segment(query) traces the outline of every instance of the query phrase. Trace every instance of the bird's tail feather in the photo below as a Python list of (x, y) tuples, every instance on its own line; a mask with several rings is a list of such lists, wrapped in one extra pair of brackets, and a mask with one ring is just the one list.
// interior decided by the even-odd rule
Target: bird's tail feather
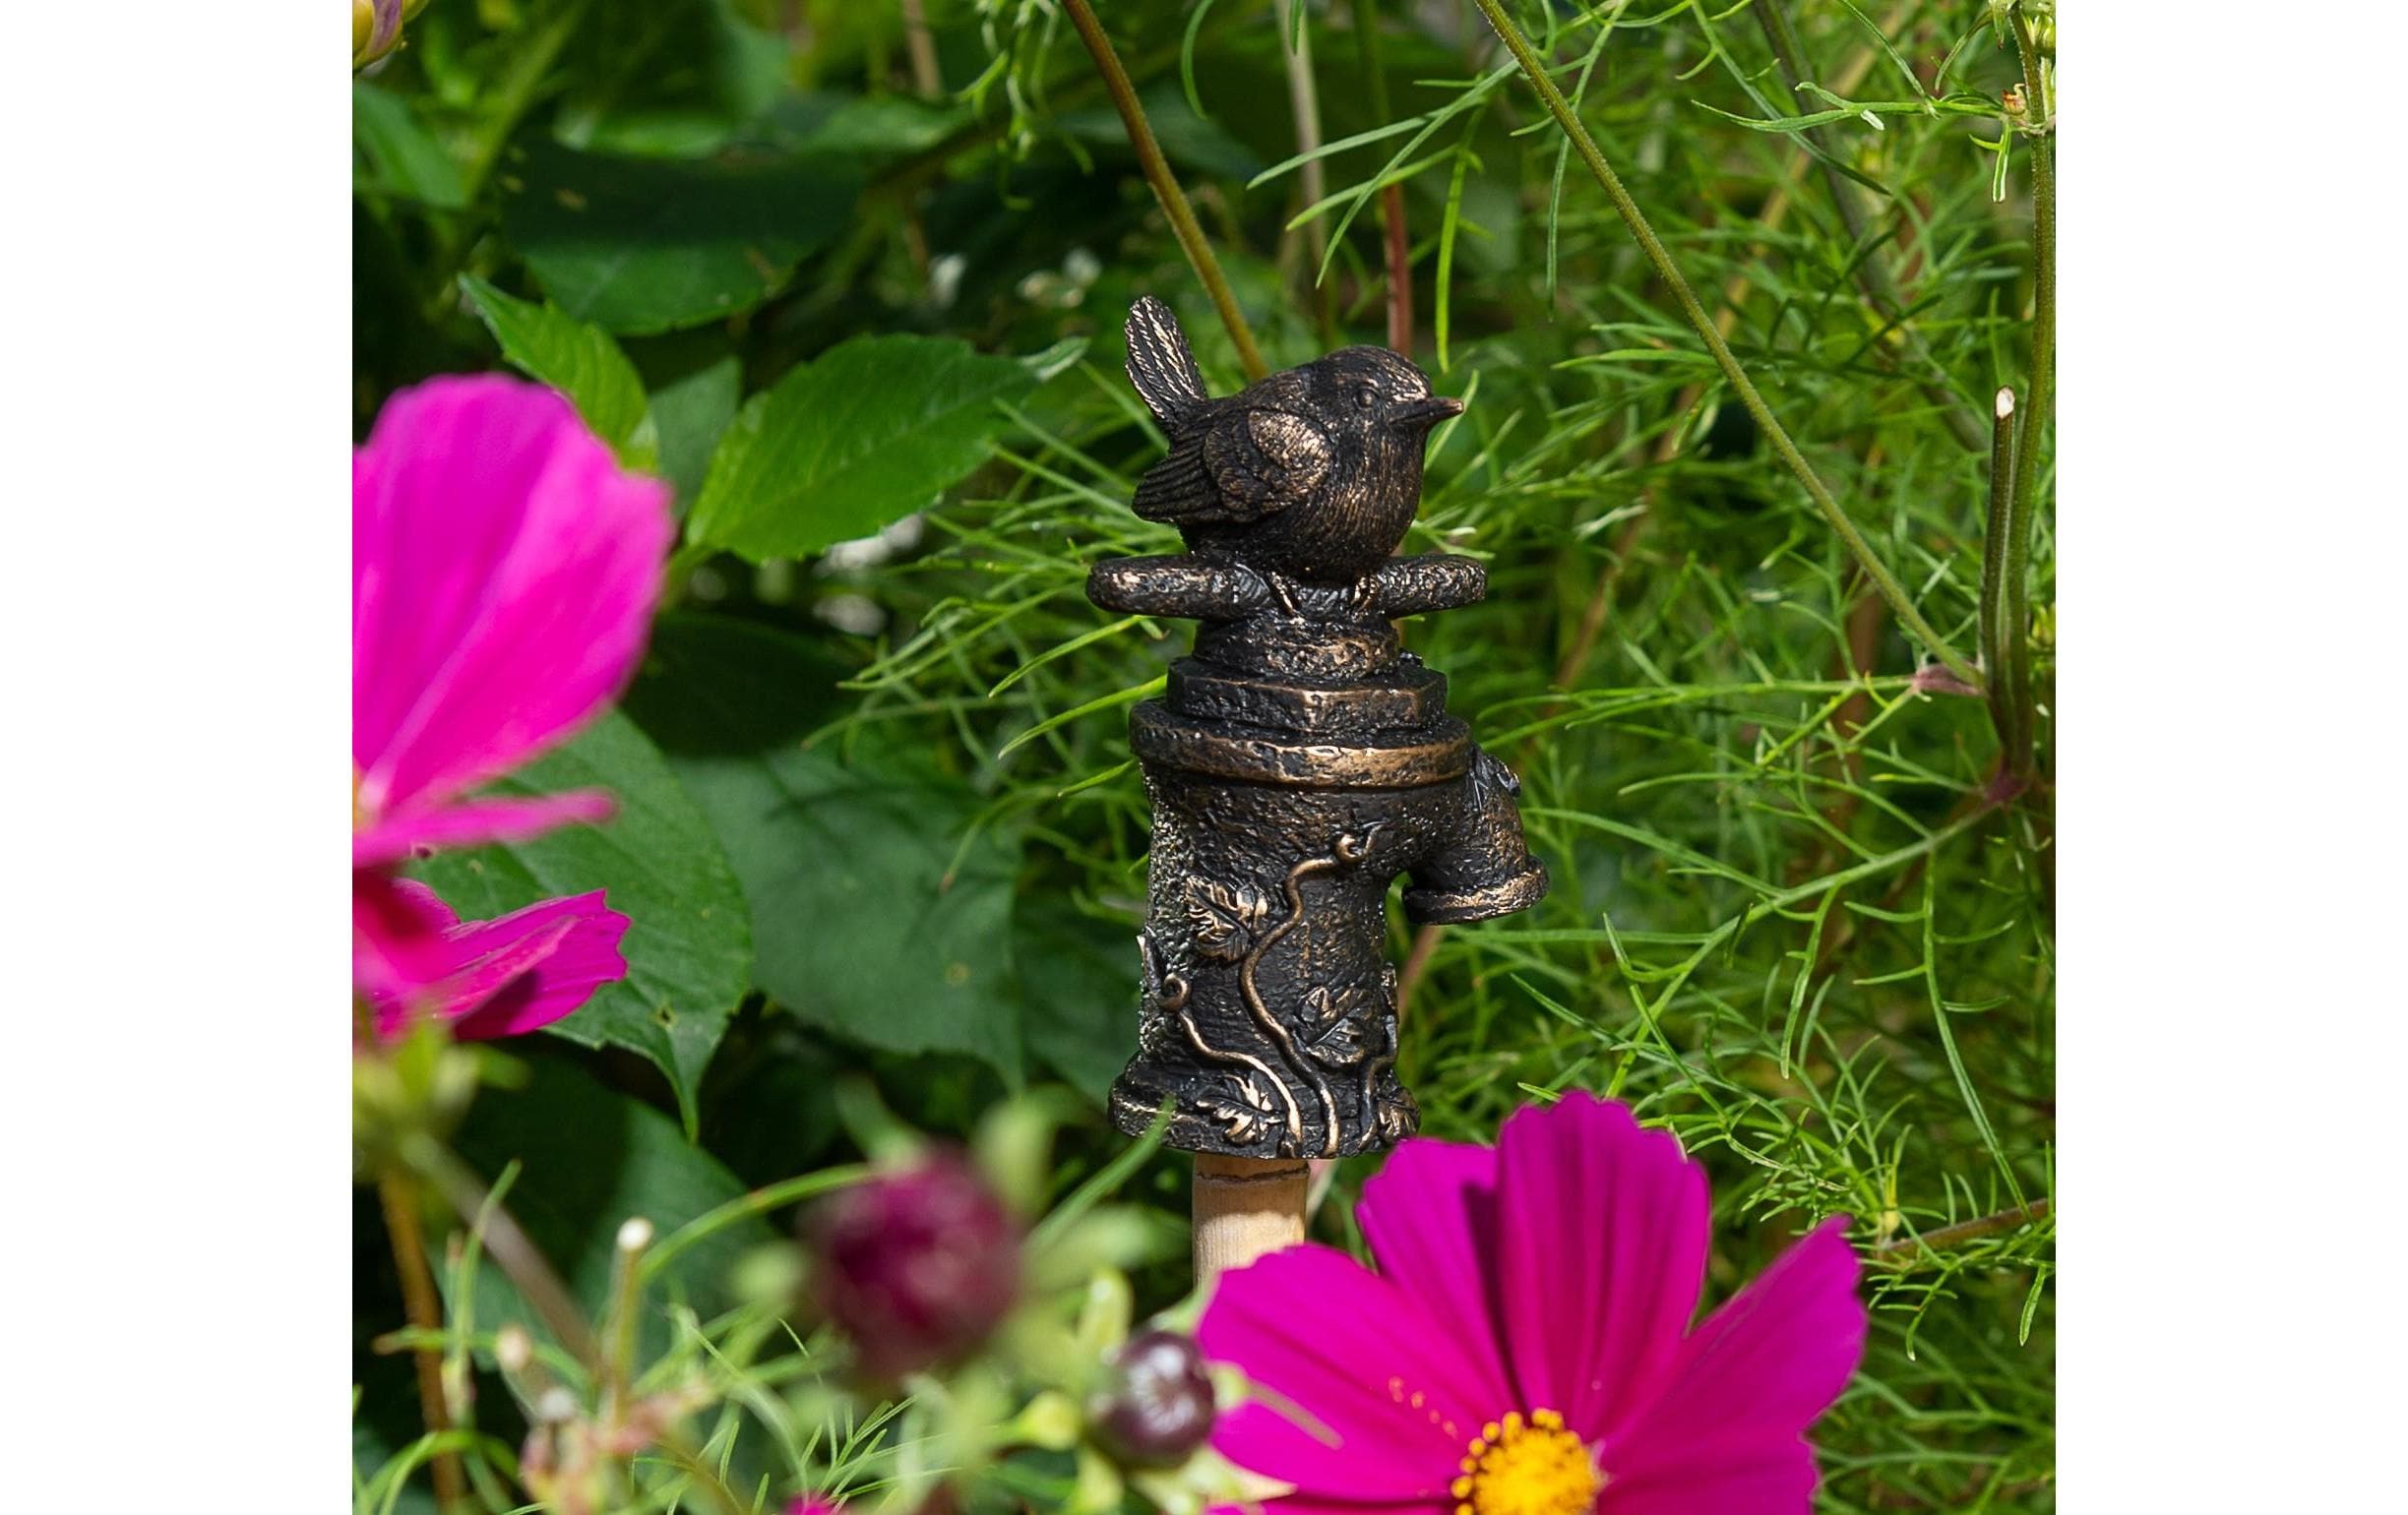
[(1176, 429), (1209, 398), (1191, 348), (1170, 308), (1155, 297), (1142, 295), (1133, 306), (1126, 327), (1129, 355), (1126, 369), (1136, 390), (1165, 428)]

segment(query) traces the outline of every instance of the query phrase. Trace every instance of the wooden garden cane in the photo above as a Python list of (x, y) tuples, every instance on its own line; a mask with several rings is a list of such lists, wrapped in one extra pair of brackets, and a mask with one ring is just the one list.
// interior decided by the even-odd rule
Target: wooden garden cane
[(1168, 1144), (1198, 1154), (1193, 1192), (1195, 1266), (1200, 1284), (1303, 1238), (1309, 1160), (1387, 1150), (1416, 1129), (1419, 1109), (1397, 1080), (1396, 972), (1385, 959), (1387, 892), (1402, 876), (1406, 917), (1419, 924), (1483, 920), (1535, 904), (1548, 880), (1523, 841), (1513, 776), (1445, 710), (1446, 679), (1403, 650), (1394, 621), (1471, 603), (1486, 593), (1483, 567), (1452, 556), (1393, 557), (1419, 503), (1424, 437), (1435, 423), (1462, 411), (1408, 361), (1383, 348), (1348, 348), (1221, 399), (1209, 398), (1176, 319), (1160, 302), (1142, 298), (1128, 321), (1130, 378), (1170, 438), (1170, 454), (1139, 483), (1134, 509), (1181, 527), (1189, 553), (1098, 563), (1086, 585), (1094, 604), (1123, 614), (1199, 620), (1193, 654), (1170, 665), (1163, 697), (1135, 706), (1129, 728), (1151, 803), (1152, 825), (1138, 1051), (1111, 1092), (1114, 1122), (1132, 1136), (1146, 1132), (1169, 1105)]

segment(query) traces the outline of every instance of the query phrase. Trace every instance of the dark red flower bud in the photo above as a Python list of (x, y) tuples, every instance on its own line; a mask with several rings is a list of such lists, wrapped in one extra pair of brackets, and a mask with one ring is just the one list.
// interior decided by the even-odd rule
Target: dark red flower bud
[(1020, 1239), (1018, 1227), (997, 1195), (970, 1166), (956, 1155), (929, 1156), (911, 1168), (871, 1179), (823, 1200), (805, 1220), (804, 1240), (813, 1256), (812, 1287), (820, 1310), (851, 1339), (860, 1370), (880, 1382), (958, 1358), (980, 1346), (1015, 1302), (1020, 1280)]
[(1155, 1329), (1133, 1337), (1115, 1354), (1108, 1385), (1091, 1409), (1090, 1420), (1095, 1439), (1117, 1460), (1138, 1466), (1174, 1466), (1206, 1441), (1215, 1420), (1214, 1394), (1201, 1353), (1191, 1337)]

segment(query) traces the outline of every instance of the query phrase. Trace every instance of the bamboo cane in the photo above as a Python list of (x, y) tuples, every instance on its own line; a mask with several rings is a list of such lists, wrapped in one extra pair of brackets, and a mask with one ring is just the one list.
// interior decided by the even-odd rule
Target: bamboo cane
[(1199, 1287), (1208, 1286), (1224, 1271), (1245, 1266), (1268, 1252), (1303, 1241), (1309, 1169), (1302, 1159), (1267, 1160), (1198, 1154), (1192, 1188), (1194, 1274)]

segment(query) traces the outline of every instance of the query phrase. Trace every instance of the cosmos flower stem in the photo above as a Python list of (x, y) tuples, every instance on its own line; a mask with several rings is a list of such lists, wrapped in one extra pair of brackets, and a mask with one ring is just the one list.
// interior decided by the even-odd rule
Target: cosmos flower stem
[(1119, 115), (1142, 169), (1171, 224), (1172, 230), (1200, 280), (1204, 282), (1236, 348), (1250, 384), (1267, 376), (1269, 370), (1212, 250), (1204, 238), (1193, 209), (1166, 161), (1128, 75), (1086, 0), (1061, 0), (1094, 63)]
[(623, 1408), (633, 1376), (641, 1306), (640, 1262), (654, 1234), (649, 1222), (639, 1217), (628, 1220), (619, 1231), (614, 1248), (607, 1334), (609, 1350), (606, 1365), (605, 1390), (609, 1404)]
[(2008, 697), (2014, 686), (2012, 669), (2020, 648), (2006, 610), (2006, 588), (2017, 485), (2016, 453), (2016, 397), (2012, 388), (2003, 387), (1996, 394), (1979, 614), (1980, 650), (1984, 668), (1993, 675), (1988, 694), (1993, 722), (2002, 743), (2002, 763), (2009, 766), (2009, 730), (2014, 718)]
[[(442, 1308), (427, 1259), (424, 1236), (418, 1220), (416, 1185), (408, 1174), (400, 1168), (389, 1168), (379, 1175), (377, 1184), (409, 1322), (429, 1341), (443, 1330)], [(429, 1436), (439, 1436), (452, 1427), (442, 1382), (442, 1353), (436, 1346), (422, 1345), (412, 1349), (423, 1422)], [(458, 1507), (467, 1492), (463, 1467), (457, 1450), (435, 1453), (430, 1467), (438, 1507), (448, 1512)]]
[(1904, 1269), (1936, 1259), (1940, 1253), (1966, 1242), (2012, 1231), (2045, 1220), (2052, 1212), (2051, 1200), (2044, 1196), (2028, 1204), (1932, 1230), (1916, 1236), (1904, 1237), (1882, 1242), (1871, 1249), (1870, 1260), (1877, 1265)]
[(2015, 486), (2006, 523), (2002, 675), (2007, 684), (2005, 706), (2009, 721), (2001, 731), (2004, 769), (2011, 779), (2028, 779), (2033, 772), (2034, 706), (2029, 668), (2030, 613), (2028, 603), (2030, 539), (2039, 497), (2041, 444), (2053, 428), (2054, 355), (2056, 329), (2054, 102), (2025, 9), (2018, 3), (2011, 20), (2024, 77), (2023, 107), (2028, 124), (2033, 203), (2033, 298), (2028, 384), (2016, 450)]
[(1981, 675), (1924, 617), (1903, 585), (1863, 535), (1775, 416), (1644, 216), (1517, 27), (1506, 13), (1501, 0), (1474, 0), (1613, 205), (1759, 428), (1900, 620), (1900, 625), (1960, 680), (1971, 687), (1981, 685)]
[(598, 1377), (603, 1367), (602, 1349), (552, 1267), (504, 1207), (494, 1201), (484, 1182), (460, 1159), (433, 1139), (421, 1138), (406, 1144), (404, 1156), (410, 1167), (433, 1183), (456, 1213), (480, 1229), (484, 1247), (545, 1323), (561, 1346)]
[[(1318, 205), (1327, 196), (1327, 166), (1321, 154), (1323, 134), (1312, 53), (1311, 30), (1305, 20), (1304, 0), (1280, 0), (1277, 15), (1284, 44), (1282, 49), (1297, 153), (1305, 158), (1297, 173), (1302, 205)], [(1316, 215), (1301, 227), (1316, 275), (1308, 289), (1309, 311), (1325, 345), (1338, 345), (1335, 324), (1334, 287), (1327, 278), (1328, 230), (1326, 219)]]

